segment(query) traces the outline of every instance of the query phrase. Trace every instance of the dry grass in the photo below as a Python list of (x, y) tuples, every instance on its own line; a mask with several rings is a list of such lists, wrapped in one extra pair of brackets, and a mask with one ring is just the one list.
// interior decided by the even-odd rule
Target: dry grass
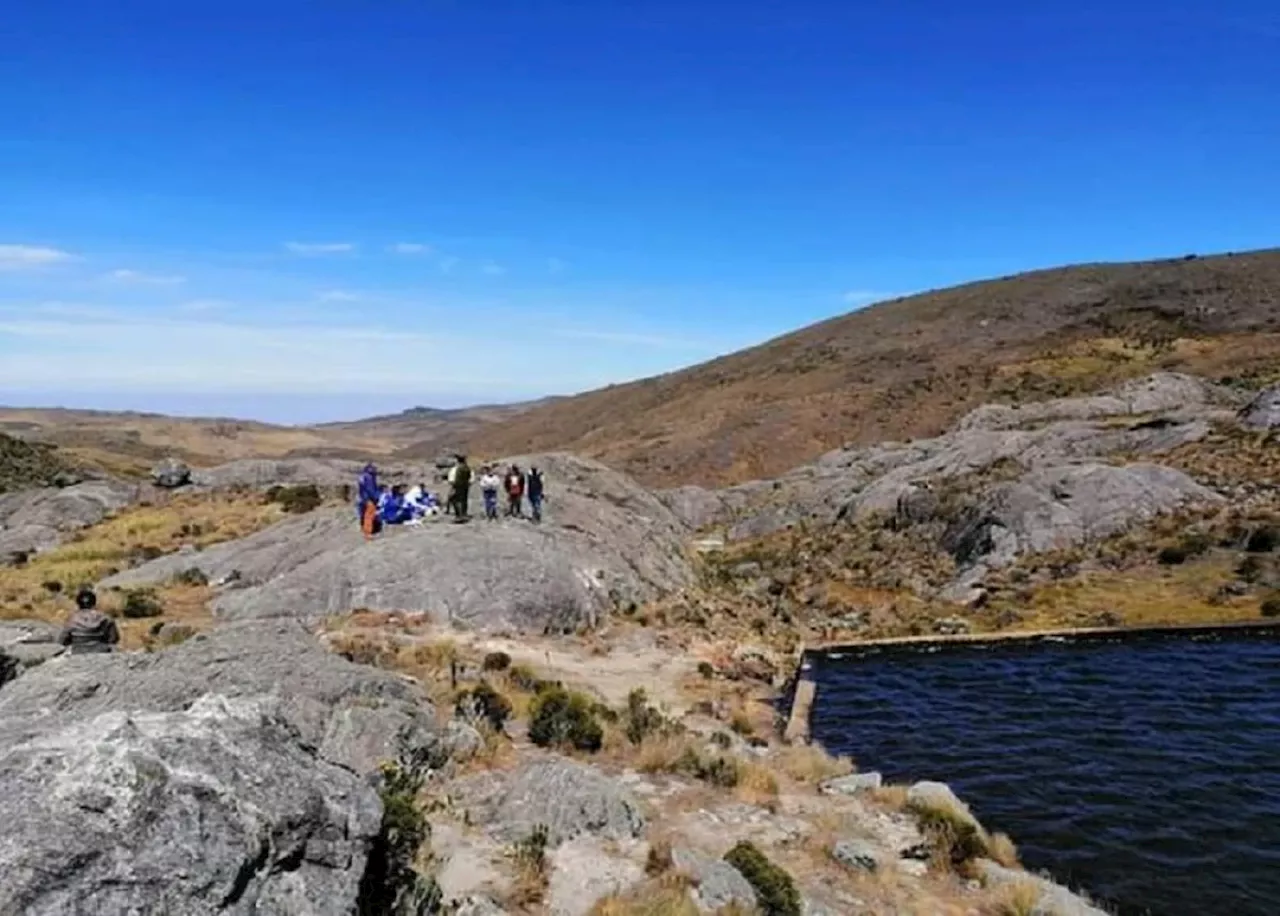
[(1043, 894), (1039, 885), (1032, 880), (1014, 882), (996, 891), (985, 912), (991, 916), (1031, 916), (1036, 913), (1039, 902)]
[(813, 786), (829, 779), (850, 775), (855, 769), (852, 759), (846, 756), (834, 757), (818, 744), (802, 746), (789, 746), (782, 748), (770, 755), (768, 759), (770, 765), (796, 783)]
[[(284, 516), (279, 506), (264, 504), (257, 496), (227, 495), (210, 497), (182, 496), (154, 505), (141, 505), (124, 511), (89, 528), (73, 533), (62, 546), (35, 556), (24, 566), (0, 568), (0, 617), (31, 617), (54, 621), (62, 619), (70, 610), (69, 598), (81, 585), (91, 585), (107, 576), (135, 565), (148, 557), (171, 553), (185, 545), (200, 548), (243, 537), (270, 525)], [(160, 589), (168, 599), (188, 606), (193, 594), (179, 589)], [(103, 595), (103, 606), (109, 609), (115, 602), (110, 595)]]
[[(681, 875), (669, 873), (646, 882), (638, 888), (623, 896), (612, 896), (597, 902), (589, 912), (589, 916), (698, 916), (699, 911), (690, 898), (688, 879)], [(722, 916), (731, 916), (727, 912)]]
[(879, 788), (871, 790), (868, 794), (875, 802), (888, 810), (895, 811), (901, 811), (905, 809), (907, 803), (908, 787), (900, 785), (884, 785)]
[(987, 856), (998, 864), (1010, 868), (1016, 868), (1020, 867), (1019, 855), (1016, 845), (1008, 835), (1003, 833), (996, 833), (990, 836), (987, 846)]
[(734, 787), (734, 794), (740, 801), (768, 809), (772, 811), (776, 809), (779, 792), (779, 781), (770, 768), (761, 762), (749, 761), (739, 767), (738, 785)]

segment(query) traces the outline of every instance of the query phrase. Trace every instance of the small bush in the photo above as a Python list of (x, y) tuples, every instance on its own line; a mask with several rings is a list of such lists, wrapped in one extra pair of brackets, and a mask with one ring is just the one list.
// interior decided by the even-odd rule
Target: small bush
[(512, 713), (513, 708), (510, 701), (486, 682), (482, 682), (475, 687), (459, 694), (455, 704), (456, 713), (465, 718), (483, 719), (495, 731), (501, 731)]
[(488, 672), (500, 672), (505, 671), (511, 668), (512, 660), (510, 655), (504, 652), (499, 651), (488, 653), (484, 658), (482, 664), (482, 670)]
[(160, 547), (153, 545), (142, 545), (135, 548), (132, 552), (132, 556), (136, 561), (143, 562), (148, 562), (159, 558), (165, 555), (165, 551)]
[(359, 892), (359, 916), (382, 916), (386, 914), (405, 914), (421, 912), (413, 905), (432, 896), (432, 882), (422, 878), (412, 866), (420, 848), (430, 838), (430, 827), (417, 803), (417, 798), (425, 778), (420, 768), (387, 764), (382, 767), (382, 782), (379, 792), (383, 807), (383, 817), (380, 831), (373, 844)]
[(669, 723), (665, 716), (656, 708), (648, 704), (646, 692), (640, 687), (629, 693), (626, 709), (624, 713), (625, 732), (629, 741), (634, 745), (639, 745), (648, 737), (666, 729)]
[(304, 514), (312, 511), (320, 506), (323, 502), (323, 498), (316, 484), (303, 484), (295, 486), (273, 486), (266, 492), (266, 502), (279, 504), (284, 511), (293, 514)]
[(548, 828), (543, 824), (534, 827), (528, 836), (514, 844), (510, 854), (514, 864), (517, 876), (509, 901), (520, 907), (541, 903), (547, 889), (549, 865), (546, 854), (549, 838)]
[(1263, 617), (1270, 618), (1275, 618), (1280, 617), (1280, 591), (1274, 591), (1261, 602), (1261, 613)]
[(1167, 566), (1181, 565), (1189, 558), (1189, 554), (1181, 544), (1173, 544), (1162, 547), (1157, 554), (1157, 560), (1159, 564)]
[(172, 580), (174, 584), (198, 587), (208, 586), (209, 582), (207, 575), (197, 567), (192, 567), (179, 572)]
[(1251, 532), (1246, 543), (1246, 551), (1250, 553), (1270, 553), (1280, 546), (1280, 530), (1269, 526), (1262, 526)]
[(529, 666), (521, 664), (511, 665), (508, 674), (508, 678), (513, 686), (527, 693), (537, 693), (549, 686), (548, 682), (538, 677)]
[(603, 729), (592, 710), (592, 702), (582, 694), (569, 692), (560, 686), (543, 688), (534, 698), (530, 706), (529, 738), (538, 746), (568, 748), (589, 752), (599, 751), (603, 741)]
[(1236, 575), (1245, 582), (1251, 584), (1258, 584), (1267, 574), (1267, 563), (1258, 556), (1247, 556), (1237, 565)]
[(759, 909), (762, 916), (802, 916), (801, 898), (792, 878), (786, 871), (773, 863), (753, 844), (744, 841), (739, 843), (725, 855), (724, 860), (738, 870), (756, 892)]
[(64, 586), (60, 581), (54, 580), (49, 580), (42, 583), (42, 587), (48, 592), (55, 595), (60, 594), (63, 590)]
[(126, 590), (124, 602), (120, 611), (124, 617), (130, 619), (139, 619), (157, 617), (163, 614), (164, 608), (153, 590), (149, 589)]
[(720, 788), (735, 788), (741, 779), (741, 769), (737, 759), (729, 756), (704, 757), (692, 748), (686, 748), (680, 757), (676, 760), (673, 770)]
[(714, 667), (709, 661), (702, 661), (698, 663), (697, 668), (699, 675), (706, 679), (712, 679), (716, 673)]

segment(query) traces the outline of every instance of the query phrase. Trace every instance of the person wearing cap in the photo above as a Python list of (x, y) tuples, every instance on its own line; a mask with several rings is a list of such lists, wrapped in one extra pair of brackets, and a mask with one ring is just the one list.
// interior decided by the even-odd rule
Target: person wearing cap
[(121, 638), (114, 620), (97, 609), (96, 594), (90, 588), (83, 588), (77, 594), (75, 600), (78, 609), (69, 617), (60, 634), (60, 644), (67, 647), (74, 654), (112, 651)]

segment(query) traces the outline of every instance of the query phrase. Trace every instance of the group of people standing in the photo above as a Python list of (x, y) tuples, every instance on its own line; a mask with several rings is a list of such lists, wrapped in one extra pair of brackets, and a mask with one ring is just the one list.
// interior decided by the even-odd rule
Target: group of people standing
[[(418, 485), (406, 494), (400, 486), (389, 488), (378, 483), (376, 466), (369, 464), (364, 468), (358, 483), (357, 512), (365, 539), (371, 539), (383, 525), (414, 524), (426, 516), (440, 513), (440, 504), (424, 485)], [(498, 495), (500, 490), (506, 494), (506, 517), (524, 518), (524, 500), (528, 500), (531, 520), (541, 522), (544, 493), (543, 473), (535, 466), (525, 472), (514, 464), (500, 477), (495, 466), (482, 466), (479, 481), (487, 520), (498, 520)], [(446, 476), (449, 490), (443, 511), (460, 522), (469, 519), (469, 500), (473, 474), (465, 455), (457, 455)]]

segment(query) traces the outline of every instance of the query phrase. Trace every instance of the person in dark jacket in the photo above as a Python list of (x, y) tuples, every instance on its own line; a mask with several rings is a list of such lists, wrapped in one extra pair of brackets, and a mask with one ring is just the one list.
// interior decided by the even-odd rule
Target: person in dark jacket
[(357, 502), (358, 516), (364, 536), (368, 540), (373, 538), (379, 518), (378, 512), (380, 493), (376, 467), (371, 463), (366, 465), (358, 481), (358, 491)]
[(110, 652), (118, 643), (120, 637), (118, 627), (112, 619), (96, 609), (97, 599), (92, 589), (84, 588), (76, 596), (77, 610), (69, 617), (61, 632), (59, 642), (75, 654), (94, 652)]
[(541, 471), (535, 467), (531, 467), (526, 478), (526, 495), (530, 504), (532, 518), (535, 523), (542, 522), (542, 504), (544, 496), (544, 479)]
[(450, 493), (450, 501), (453, 505), (456, 521), (466, 521), (469, 515), (469, 495), (472, 472), (465, 455), (458, 455), (456, 463), (449, 473)]

